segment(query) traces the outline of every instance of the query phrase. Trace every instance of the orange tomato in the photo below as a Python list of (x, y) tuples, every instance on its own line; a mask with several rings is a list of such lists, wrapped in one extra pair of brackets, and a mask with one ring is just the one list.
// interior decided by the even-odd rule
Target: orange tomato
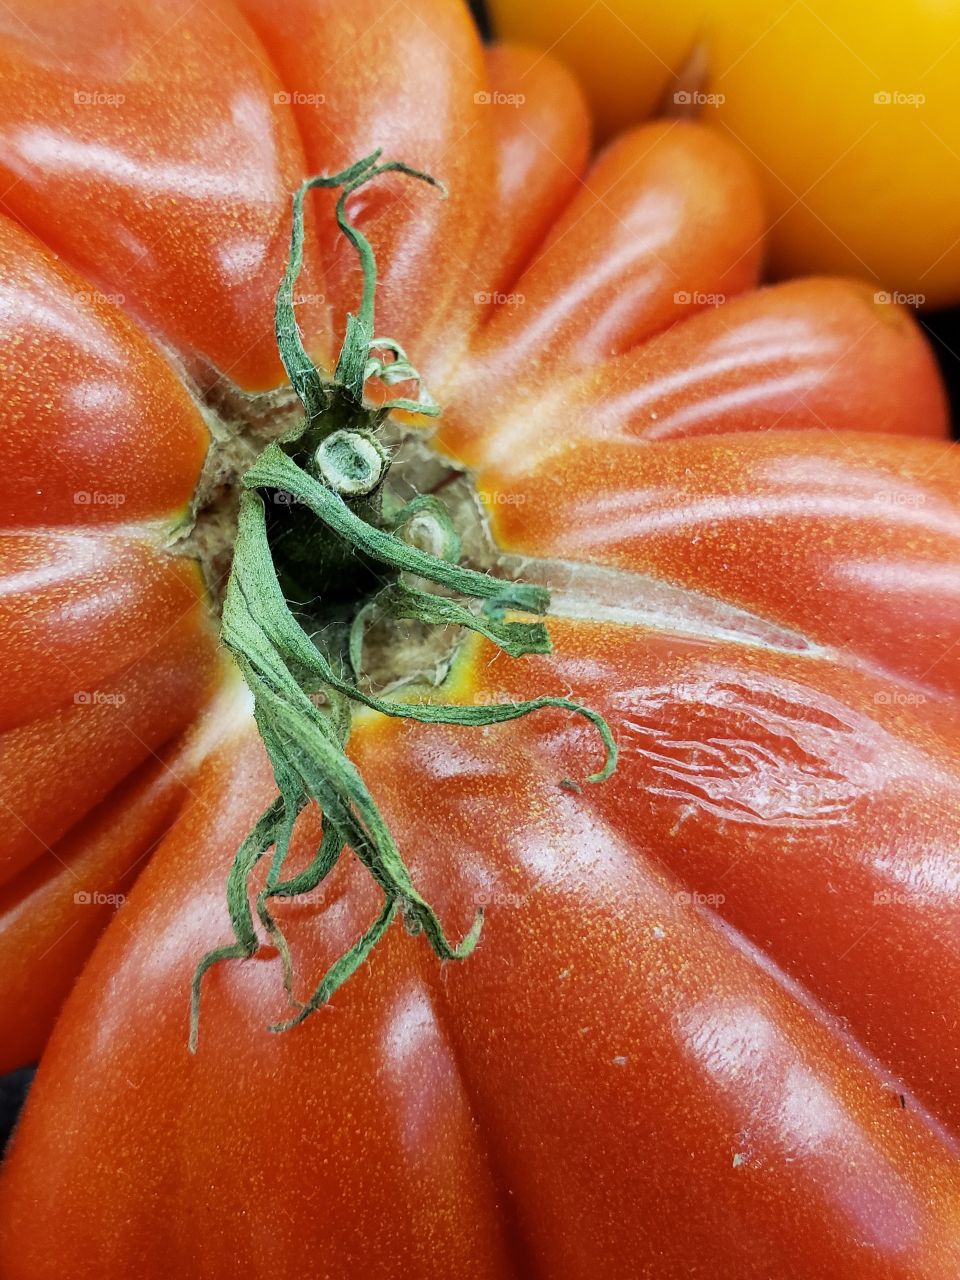
[[(5, 812), (0, 863), (0, 1036), (6, 1068), (40, 1057), (39, 1072), (0, 1181), (0, 1270), (6, 1280), (270, 1277), (758, 1277), (951, 1280), (960, 1272), (960, 961), (957, 954), (960, 470), (934, 362), (911, 315), (858, 284), (825, 277), (758, 289), (764, 216), (755, 173), (732, 142), (696, 122), (642, 125), (587, 162), (589, 125), (579, 90), (557, 63), (520, 47), (481, 48), (464, 6), (428, 0), (389, 13), (374, 1), (12, 0), (0, 14), (0, 168), (10, 179), (0, 231), (4, 517), (0, 546), (0, 775)], [(287, 1007), (273, 948), (206, 973), (197, 1055), (187, 1052), (190, 983), (200, 955), (231, 938), (223, 884), (236, 849), (277, 790), (242, 680), (217, 642), (219, 586), (232, 548), (182, 537), (198, 514), (222, 534), (238, 472), (296, 416), (269, 338), (290, 223), (289, 196), (309, 173), (333, 173), (378, 147), (447, 183), (446, 202), (392, 174), (354, 196), (349, 210), (376, 250), (378, 329), (403, 343), (444, 413), (420, 447), (476, 496), (464, 546), (481, 565), (550, 587), (552, 651), (511, 660), (480, 635), (459, 643), (439, 691), (417, 680), (388, 696), (479, 706), (572, 695), (607, 717), (621, 754), (605, 784), (565, 786), (597, 766), (594, 728), (557, 707), (497, 726), (451, 727), (357, 712), (348, 746), (425, 894), (454, 938), (487, 906), (475, 954), (447, 965), (396, 925), (329, 1005), (289, 1032), (268, 1032)], [(357, 859), (344, 855), (316, 892), (274, 908), (290, 945), (298, 997), (367, 928), (381, 896)], [(308, 349), (326, 370), (362, 279), (321, 192), (311, 199), (297, 313)], [(294, 829), (293, 864), (313, 858), (322, 824), (310, 805)], [(312, 621), (324, 644), (324, 598)]]

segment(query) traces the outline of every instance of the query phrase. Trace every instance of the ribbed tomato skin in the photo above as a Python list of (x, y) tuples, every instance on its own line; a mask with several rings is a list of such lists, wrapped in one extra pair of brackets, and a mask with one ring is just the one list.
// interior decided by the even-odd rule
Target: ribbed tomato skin
[[(0, 796), (0, 1044), (7, 1069), (42, 1055), (38, 1077), (0, 1181), (0, 1272), (11, 1280), (181, 1277), (543, 1277), (950, 1278), (960, 1274), (960, 960), (958, 956), (960, 475), (934, 361), (913, 321), (857, 283), (818, 278), (759, 289), (764, 218), (754, 174), (731, 143), (690, 123), (657, 122), (623, 136), (592, 161), (580, 91), (551, 58), (518, 47), (480, 48), (466, 9), (454, 0), (418, 0), (389, 13), (372, 0), (15, 2), (0, 12), (0, 281), (2, 455), (8, 480), (0, 530)], [(340, 169), (377, 146), (446, 182), (445, 202), (392, 176), (357, 199), (354, 214), (378, 252), (378, 330), (404, 342), (444, 410), (434, 445), (471, 469), (500, 547), (553, 587), (552, 654), (511, 661), (477, 638), (462, 644), (443, 694), (463, 703), (571, 694), (605, 714), (621, 747), (617, 772), (604, 784), (561, 785), (598, 767), (600, 745), (588, 723), (555, 710), (488, 729), (440, 728), (358, 715), (350, 745), (422, 888), (456, 937), (485, 903), (484, 936), (470, 960), (444, 965), (398, 925), (330, 1006), (284, 1036), (266, 1030), (286, 1009), (273, 951), (207, 974), (196, 1057), (187, 1053), (188, 985), (199, 955), (230, 936), (222, 885), (235, 848), (275, 790), (241, 681), (217, 647), (216, 623), (197, 562), (174, 552), (205, 460), (209, 410), (282, 385), (271, 343), (272, 295), (285, 261), (290, 193), (307, 174)], [(311, 900), (276, 908), (292, 944), (301, 995), (378, 910), (374, 886), (349, 856)], [(310, 351), (327, 363), (359, 286), (356, 262), (320, 196), (311, 204), (299, 319)], [(297, 828), (295, 858), (312, 855), (320, 816), (308, 810)]]

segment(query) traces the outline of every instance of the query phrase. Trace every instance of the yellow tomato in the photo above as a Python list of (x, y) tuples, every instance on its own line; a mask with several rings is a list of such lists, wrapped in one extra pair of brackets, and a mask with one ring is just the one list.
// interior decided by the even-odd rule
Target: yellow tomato
[[(491, 0), (495, 26), (501, 36), (549, 46), (581, 75), (605, 134), (685, 94), (699, 102), (701, 118), (732, 134), (756, 159), (764, 179), (772, 226), (772, 268), (779, 273), (842, 272), (861, 275), (911, 300), (934, 306), (960, 300), (960, 3), (955, 0), (676, 0), (665, 6), (635, 0), (606, 0), (591, 7), (585, 0), (557, 0), (549, 6), (530, 5), (527, 0)], [(698, 82), (675, 79), (697, 49), (703, 54), (704, 77)]]
[(495, 33), (505, 39), (537, 45), (563, 60), (577, 73), (590, 98), (597, 129), (602, 137), (655, 112), (669, 83), (691, 49), (706, 8), (706, 0), (684, 0), (655, 7), (636, 0), (553, 0), (549, 4), (525, 0), (488, 0)]

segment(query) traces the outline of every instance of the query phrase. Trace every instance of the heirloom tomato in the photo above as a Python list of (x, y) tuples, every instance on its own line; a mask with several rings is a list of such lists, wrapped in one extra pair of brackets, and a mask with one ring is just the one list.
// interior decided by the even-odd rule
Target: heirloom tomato
[[(0, 8), (3, 516), (0, 552), (3, 825), (0, 1002), (4, 1067), (41, 1060), (0, 1184), (0, 1270), (6, 1280), (270, 1277), (891, 1277), (954, 1280), (960, 1272), (960, 977), (957, 850), (960, 839), (960, 468), (934, 363), (913, 318), (860, 285), (826, 277), (760, 288), (763, 211), (755, 175), (734, 144), (701, 124), (666, 120), (623, 133), (591, 160), (588, 118), (574, 81), (550, 59), (521, 47), (483, 48), (458, 0), (10, 0)], [(356, 970), (313, 1015), (310, 993), (328, 968)], [(303, 273), (286, 270), (292, 229), (303, 238)], [(611, 777), (602, 773), (607, 725), (620, 754)]]

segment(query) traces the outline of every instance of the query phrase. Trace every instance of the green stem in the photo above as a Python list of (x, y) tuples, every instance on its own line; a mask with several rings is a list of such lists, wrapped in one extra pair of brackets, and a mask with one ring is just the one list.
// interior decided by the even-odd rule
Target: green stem
[(376, 528), (359, 518), (341, 497), (302, 470), (276, 443), (270, 443), (241, 480), (243, 488), (282, 490), (296, 497), (313, 511), (328, 528), (359, 551), (393, 569), (411, 573), (462, 594), (530, 613), (543, 614), (549, 603), (549, 592), (544, 587), (501, 579), (453, 564), (402, 541), (388, 531)]
[[(474, 630), (512, 657), (551, 650), (543, 620), (550, 594), (542, 587), (499, 579), (460, 565), (460, 542), (446, 509), (434, 496), (420, 495), (401, 509), (385, 512), (379, 497), (390, 460), (374, 433), (389, 408), (432, 414), (439, 412), (402, 347), (392, 339), (374, 337), (376, 262), (369, 241), (348, 219), (345, 201), (359, 186), (387, 172), (398, 172), (440, 187), (432, 177), (397, 162), (380, 163), (378, 151), (338, 174), (309, 179), (294, 196), (290, 258), (276, 298), (276, 333), (283, 364), (306, 413), (302, 425), (281, 441), (268, 446), (243, 478), (234, 560), (225, 598), (221, 634), (253, 694), (255, 720), (274, 772), (278, 793), (239, 847), (227, 879), (226, 900), (234, 941), (210, 950), (197, 964), (191, 988), (190, 1049), (197, 1049), (202, 978), (219, 960), (251, 958), (261, 945), (251, 906), (252, 879), (265, 853), (274, 850), (264, 884), (255, 897), (257, 920), (280, 954), (284, 986), (298, 1013), (270, 1029), (278, 1031), (297, 1025), (328, 1000), (366, 960), (399, 912), (412, 933), (422, 933), (440, 959), (463, 959), (474, 949), (484, 917), (479, 909), (469, 932), (458, 944), (448, 940), (436, 912), (420, 894), (371, 793), (346, 752), (351, 705), (360, 704), (386, 715), (427, 723), (478, 726), (505, 722), (550, 707), (588, 718), (605, 744), (605, 764), (586, 781), (601, 782), (616, 768), (616, 746), (603, 716), (569, 699), (550, 697), (482, 706), (383, 699), (359, 688), (363, 625), (370, 613)], [(291, 611), (280, 584), (262, 494), (287, 493), (312, 514), (327, 541), (378, 566), (391, 581), (370, 600), (362, 602), (334, 645), (311, 638)], [(359, 255), (364, 287), (358, 314), (350, 316), (333, 380), (324, 379), (306, 352), (294, 313), (294, 288), (303, 263), (303, 197), (314, 187), (339, 188), (336, 221)], [(384, 905), (372, 924), (323, 976), (306, 1002), (294, 1000), (291, 953), (269, 903), (317, 889), (348, 847), (384, 893)], [(313, 802), (323, 812), (323, 838), (307, 867), (292, 876), (285, 873), (296, 818)], [(364, 383), (373, 376), (388, 385), (410, 381), (419, 385), (418, 400), (398, 399), (371, 409), (363, 401)], [(430, 521), (440, 554), (433, 554), (397, 536), (418, 517)], [(450, 594), (425, 591), (403, 580), (408, 575)], [(508, 610), (534, 615), (533, 621), (503, 617)]]

